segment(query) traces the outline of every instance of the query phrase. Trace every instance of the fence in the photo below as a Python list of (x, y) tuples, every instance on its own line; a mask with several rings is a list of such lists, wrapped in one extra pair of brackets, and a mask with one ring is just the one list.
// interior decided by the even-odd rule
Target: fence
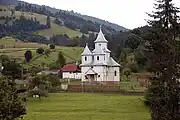
[(71, 92), (87, 92), (102, 93), (100, 92), (105, 93), (119, 93), (123, 95), (133, 95), (138, 96), (136, 95), (140, 96), (139, 95), (141, 96), (144, 95), (144, 92), (140, 92), (130, 91), (122, 90), (121, 91), (120, 86), (116, 85), (68, 85), (68, 91)]

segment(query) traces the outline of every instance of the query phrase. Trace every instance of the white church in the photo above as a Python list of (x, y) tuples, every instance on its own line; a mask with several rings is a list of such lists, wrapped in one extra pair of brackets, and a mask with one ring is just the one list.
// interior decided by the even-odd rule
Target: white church
[(119, 84), (120, 80), (120, 64), (119, 64), (110, 56), (111, 52), (107, 47), (108, 42), (104, 36), (104, 35), (102, 32), (102, 31), (100, 26), (100, 30), (96, 39), (94, 42), (95, 44), (95, 49), (92, 51), (89, 50), (87, 43), (86, 45), (82, 54), (81, 53), (82, 64), (80, 65), (81, 69), (81, 81), (84, 82), (96, 82), (106, 84)]

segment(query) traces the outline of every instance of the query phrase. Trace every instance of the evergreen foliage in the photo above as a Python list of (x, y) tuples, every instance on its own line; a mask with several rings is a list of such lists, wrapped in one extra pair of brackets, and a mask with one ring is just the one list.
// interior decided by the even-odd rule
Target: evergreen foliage
[(179, 29), (178, 22), (179, 17), (178, 16), (179, 9), (175, 7), (171, 0), (157, 0), (157, 2), (155, 5), (155, 9), (156, 11), (152, 13), (154, 14), (150, 14), (148, 15), (154, 19), (155, 20), (148, 21), (149, 25), (152, 27), (147, 38), (148, 38), (147, 44), (146, 44), (148, 59), (148, 70), (152, 73), (152, 77), (150, 79), (150, 83), (147, 94), (146, 95), (146, 103), (148, 103), (150, 107), (152, 120), (179, 120), (180, 118), (180, 105), (179, 107), (180, 99), (180, 92), (179, 83), (177, 80), (179, 72), (179, 67), (180, 61), (179, 57), (180, 53), (179, 48), (180, 50), (180, 43), (174, 39), (177, 37)]
[(22, 100), (17, 93), (17, 90), (15, 86), (15, 83), (14, 83), (10, 80), (4, 77), (1, 77), (0, 80), (0, 102), (1, 100), (0, 105), (0, 119), (3, 120), (14, 120), (21, 117), (26, 114), (26, 110), (24, 104), (23, 106)]

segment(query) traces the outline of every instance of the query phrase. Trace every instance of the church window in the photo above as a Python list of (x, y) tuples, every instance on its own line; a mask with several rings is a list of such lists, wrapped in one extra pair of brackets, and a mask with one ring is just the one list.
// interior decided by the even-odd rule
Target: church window
[(105, 61), (105, 57), (104, 55), (104, 59)]
[(87, 57), (85, 57), (85, 61), (87, 61)]
[(115, 70), (114, 75), (115, 76), (117, 76), (117, 72)]
[(97, 60), (99, 60), (99, 56), (97, 56)]

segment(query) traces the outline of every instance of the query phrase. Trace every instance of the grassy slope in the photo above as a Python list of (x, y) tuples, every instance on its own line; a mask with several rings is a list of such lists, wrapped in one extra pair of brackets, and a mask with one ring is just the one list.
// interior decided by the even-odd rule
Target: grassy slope
[[(74, 37), (79, 36), (79, 38), (82, 34), (81, 32), (72, 30), (64, 26), (60, 26), (56, 24), (53, 22), (55, 18), (52, 17), (51, 20), (51, 27), (50, 29), (42, 30), (35, 32), (36, 33), (40, 35), (44, 36), (48, 38), (52, 36), (54, 33), (54, 35), (61, 34), (66, 34), (70, 37)], [(39, 20), (41, 24), (46, 24), (46, 20), (47, 16), (35, 13), (25, 12), (24, 11), (24, 16), (28, 19), (32, 18), (31, 17), (35, 18), (36, 16), (38, 22)], [(1, 11), (0, 17), (1, 16), (11, 16), (11, 12), (8, 8), (7, 6), (0, 6), (0, 8), (6, 9), (8, 11)], [(22, 12), (20, 11), (15, 11), (15, 15), (13, 15), (17, 18), (19, 18), (22, 14)], [(0, 23), (2, 24), (5, 22), (1, 20)]]
[[(7, 38), (0, 39), (0, 45), (6, 45), (6, 48), (4, 49), (0, 49), (0, 55), (7, 55), (14, 58), (19, 58), (20, 60), (24, 60), (24, 54), (27, 49), (31, 50), (34, 58), (37, 56), (36, 53), (36, 49), (40, 47), (43, 47), (44, 49), (48, 49), (48, 46), (46, 45), (34, 43), (29, 43), (17, 42), (16, 43), (14, 39), (10, 37), (5, 37)], [(55, 60), (57, 60), (58, 54), (59, 50), (60, 51), (67, 55), (72, 57), (74, 59), (79, 60), (80, 58), (80, 53), (82, 52), (82, 48), (74, 47), (60, 47), (56, 46), (56, 50), (51, 53), (49, 57), (45, 57), (45, 55), (43, 55), (39, 57), (30, 63), (33, 64), (38, 64), (45, 63), (46, 65), (51, 63)], [(68, 63), (74, 61), (66, 56), (65, 57)], [(14, 47), (15, 45), (15, 49)]]
[(148, 110), (138, 99), (138, 97), (132, 96), (122, 96), (118, 94), (102, 94), (70, 93), (61, 93), (59, 94), (50, 94), (50, 97), (46, 98), (42, 100), (30, 100), (27, 106), (27, 116), (25, 116), (25, 120), (78, 120), (149, 120), (150, 118), (150, 114), (149, 116)]

